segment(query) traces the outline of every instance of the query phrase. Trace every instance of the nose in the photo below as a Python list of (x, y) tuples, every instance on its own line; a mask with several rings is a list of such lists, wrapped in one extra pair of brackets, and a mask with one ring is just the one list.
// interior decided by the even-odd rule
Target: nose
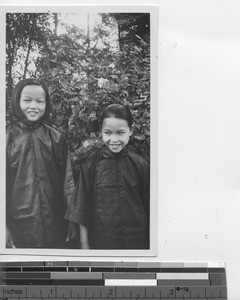
[(31, 109), (37, 109), (37, 105), (36, 105), (35, 101), (31, 101), (29, 107)]
[(117, 142), (118, 140), (117, 135), (113, 134), (112, 136), (111, 134), (111, 140), (110, 138), (111, 142)]

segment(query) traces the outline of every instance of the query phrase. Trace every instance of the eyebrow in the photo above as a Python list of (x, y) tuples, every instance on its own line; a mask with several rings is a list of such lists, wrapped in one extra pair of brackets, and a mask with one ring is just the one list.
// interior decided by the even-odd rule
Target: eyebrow
[[(103, 128), (103, 131), (110, 132), (113, 130), (105, 128), (104, 130)], [(119, 129), (119, 130), (116, 131), (118, 132), (125, 132), (127, 130), (123, 129)]]
[[(22, 98), (25, 99), (25, 98), (32, 99), (32, 97), (27, 95), (23, 95)], [(38, 100), (42, 100), (46, 101), (46, 98), (44, 97), (39, 97), (35, 99)]]

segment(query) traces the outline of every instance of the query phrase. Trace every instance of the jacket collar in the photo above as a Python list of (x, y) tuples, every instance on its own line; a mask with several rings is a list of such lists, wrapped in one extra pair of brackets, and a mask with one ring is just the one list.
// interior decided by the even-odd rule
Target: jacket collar
[(17, 124), (20, 128), (24, 129), (28, 129), (33, 130), (39, 127), (43, 124), (41, 121), (36, 123), (28, 122), (20, 122), (20, 120)]
[(104, 145), (101, 150), (100, 153), (100, 157), (103, 158), (107, 159), (110, 158), (114, 159), (118, 159), (122, 157), (125, 157), (126, 156), (128, 151), (127, 148), (128, 147), (124, 147), (121, 152), (117, 153), (114, 153), (110, 150), (109, 149), (106, 145)]

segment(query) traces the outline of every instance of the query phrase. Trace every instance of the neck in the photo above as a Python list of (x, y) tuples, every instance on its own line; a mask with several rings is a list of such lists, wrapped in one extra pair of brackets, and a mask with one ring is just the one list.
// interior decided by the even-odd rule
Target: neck
[(40, 120), (36, 121), (32, 122), (34, 121), (29, 121), (25, 119), (23, 120), (20, 121), (20, 122), (27, 126), (28, 127), (29, 127), (33, 128), (42, 123), (42, 121)]

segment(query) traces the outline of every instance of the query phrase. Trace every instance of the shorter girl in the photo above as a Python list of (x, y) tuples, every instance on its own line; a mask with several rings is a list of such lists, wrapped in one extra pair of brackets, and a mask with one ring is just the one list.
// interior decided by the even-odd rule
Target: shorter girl
[(11, 103), (11, 111), (16, 120), (15, 124), (7, 131), (7, 149), (6, 160), (7, 182), (6, 215), (7, 228), (6, 233), (6, 247), (29, 248), (66, 248), (67, 227), (67, 223), (64, 217), (68, 202), (74, 190), (74, 185), (71, 166), (66, 142), (61, 133), (45, 124), (44, 121), (48, 118), (50, 111), (50, 101), (48, 91), (44, 83), (35, 79), (25, 79), (18, 83), (13, 92)]
[(105, 109), (101, 116), (102, 138), (104, 145), (99, 151), (89, 157), (83, 165), (75, 191), (70, 203), (65, 217), (69, 220), (80, 224), (80, 239), (82, 248), (103, 249), (149, 249), (149, 189), (150, 183), (149, 164), (145, 159), (128, 149), (127, 145), (132, 134), (132, 116), (130, 111), (127, 107), (117, 104), (112, 104)]

